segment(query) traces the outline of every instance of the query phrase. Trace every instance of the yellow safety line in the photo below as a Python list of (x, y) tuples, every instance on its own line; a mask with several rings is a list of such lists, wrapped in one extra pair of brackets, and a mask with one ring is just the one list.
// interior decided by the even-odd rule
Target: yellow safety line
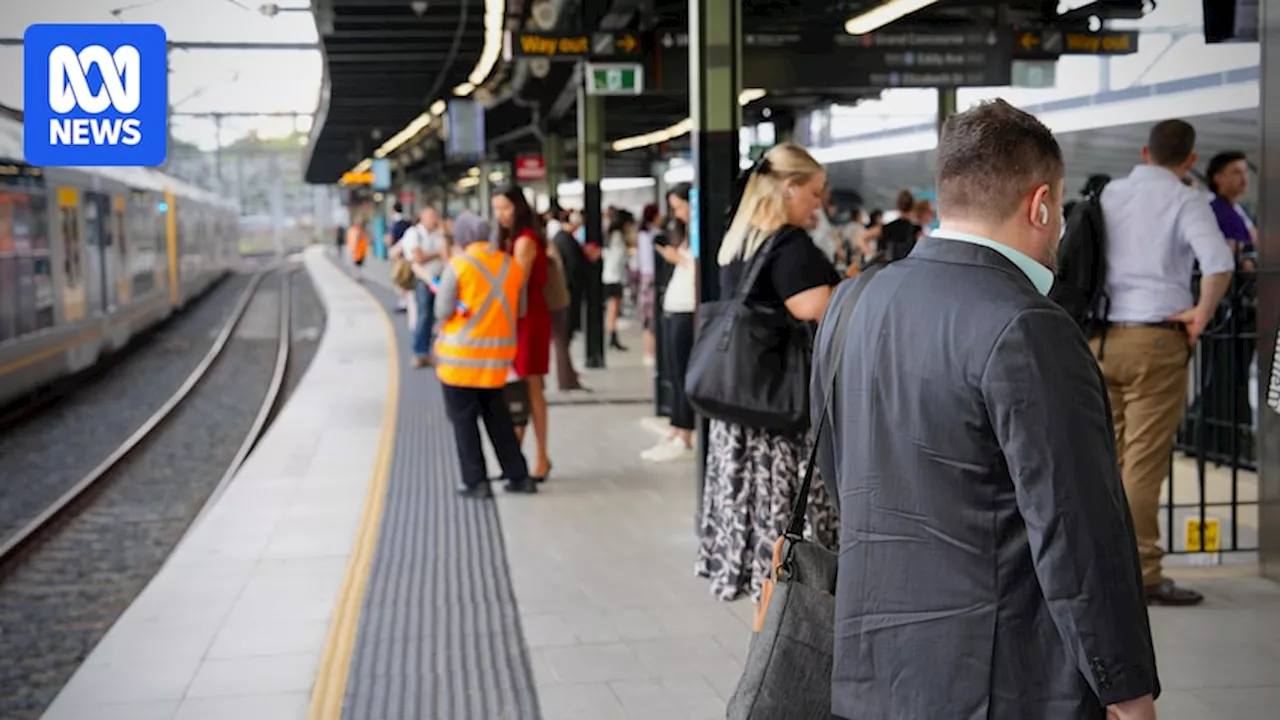
[(388, 315), (382, 310), (381, 303), (367, 287), (360, 285), (379, 309), (386, 332), (389, 354), (387, 396), (382, 417), (379, 443), (359, 528), (340, 591), (338, 603), (330, 624), (309, 706), (308, 720), (340, 720), (356, 635), (358, 630), (362, 604), (381, 526), (395, 437), (399, 392), (399, 352), (394, 328)]

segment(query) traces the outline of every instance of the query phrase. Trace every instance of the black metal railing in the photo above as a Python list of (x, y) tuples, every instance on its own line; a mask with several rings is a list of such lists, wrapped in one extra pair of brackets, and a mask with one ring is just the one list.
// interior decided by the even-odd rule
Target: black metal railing
[[(1173, 553), (1236, 552), (1257, 551), (1256, 521), (1242, 523), (1243, 512), (1255, 517), (1258, 509), (1257, 478), (1256, 412), (1250, 393), (1251, 370), (1255, 366), (1257, 339), (1257, 305), (1254, 274), (1252, 269), (1237, 271), (1212, 323), (1201, 336), (1193, 356), (1186, 409), (1170, 462), (1169, 483), (1164, 513), (1169, 551)], [(1186, 498), (1185, 483), (1176, 483), (1178, 467), (1186, 467), (1187, 458), (1194, 462), (1195, 499)], [(1252, 257), (1242, 257), (1242, 266), (1252, 268)]]

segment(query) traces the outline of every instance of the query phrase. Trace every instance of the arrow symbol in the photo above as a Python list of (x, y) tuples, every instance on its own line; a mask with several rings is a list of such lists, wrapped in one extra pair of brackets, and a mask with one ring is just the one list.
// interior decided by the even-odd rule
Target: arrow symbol
[(1024, 50), (1029, 51), (1033, 49), (1040, 44), (1040, 39), (1035, 35), (1029, 32), (1025, 32), (1020, 38), (1020, 42)]
[(629, 34), (619, 37), (616, 43), (618, 48), (627, 53), (633, 52), (638, 44), (635, 38)]

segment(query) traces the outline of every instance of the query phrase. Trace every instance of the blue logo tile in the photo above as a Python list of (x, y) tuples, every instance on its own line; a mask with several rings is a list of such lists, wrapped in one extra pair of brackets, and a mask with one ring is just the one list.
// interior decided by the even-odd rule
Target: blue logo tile
[(162, 26), (149, 24), (35, 24), (27, 28), (24, 38), (24, 147), (27, 163), (40, 166), (159, 166), (167, 155), (168, 88), (167, 37)]

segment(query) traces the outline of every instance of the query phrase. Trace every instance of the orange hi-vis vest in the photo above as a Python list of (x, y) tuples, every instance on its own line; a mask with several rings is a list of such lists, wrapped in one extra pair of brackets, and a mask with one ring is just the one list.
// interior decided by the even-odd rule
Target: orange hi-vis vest
[(517, 326), (519, 301), (524, 279), (523, 271), (510, 255), (493, 249), (488, 243), (473, 243), (464, 254), (453, 258), (450, 265), (457, 277), (457, 304), (466, 309), (465, 314), (456, 310), (445, 322), (435, 344), (435, 361), (439, 382), (456, 387), (497, 388), (504, 386), (517, 350)]
[(361, 229), (357, 228), (352, 246), (350, 250), (353, 262), (359, 262), (364, 259), (368, 251), (368, 238), (366, 233)]

